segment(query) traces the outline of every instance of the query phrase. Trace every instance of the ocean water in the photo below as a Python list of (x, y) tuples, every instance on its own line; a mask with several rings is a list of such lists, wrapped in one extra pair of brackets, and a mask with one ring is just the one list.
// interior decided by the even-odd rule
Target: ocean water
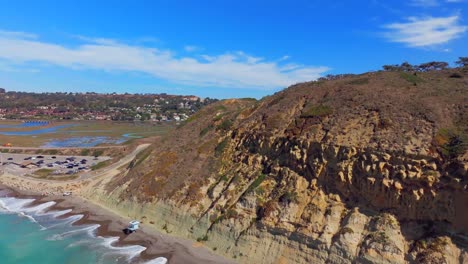
[[(99, 225), (71, 225), (80, 219), (83, 215), (75, 215), (65, 218), (57, 218), (71, 212), (71, 210), (55, 211), (46, 211), (56, 202), (49, 202), (33, 206), (29, 206), (34, 199), (23, 199), (7, 197), (0, 197), (0, 264), (73, 264), (102, 263), (100, 264), (143, 263), (136, 258), (145, 248), (138, 245), (119, 247), (113, 246), (113, 243), (119, 239), (115, 237), (105, 237), (96, 236), (95, 232)], [(164, 258), (157, 258), (145, 263), (158, 264), (163, 264), (168, 261)]]

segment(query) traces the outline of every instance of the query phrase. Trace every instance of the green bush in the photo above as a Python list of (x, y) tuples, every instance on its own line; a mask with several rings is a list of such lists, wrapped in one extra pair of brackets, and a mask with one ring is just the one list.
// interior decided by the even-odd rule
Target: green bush
[(201, 136), (199, 137), (202, 137), (210, 131), (213, 127), (213, 125), (210, 125), (201, 130), (199, 135)]
[(313, 105), (308, 107), (302, 112), (301, 117), (304, 118), (323, 117), (331, 114), (333, 111), (331, 107), (324, 105)]
[(206, 234), (202, 237), (197, 238), (197, 242), (208, 241), (208, 237)]
[(227, 175), (223, 175), (220, 177), (220, 181), (224, 181), (227, 182), (228, 180), (228, 179)]
[(289, 203), (293, 202), (297, 202), (297, 192), (287, 191), (289, 192), (284, 193), (280, 198), (280, 202), (289, 204)]
[(266, 177), (266, 175), (264, 174), (260, 174), (248, 188), (247, 191), (248, 192), (254, 191), (264, 180)]
[(49, 150), (48, 153), (50, 155), (54, 155), (58, 154), (58, 150), (52, 149), (54, 150)]
[(354, 80), (353, 80), (349, 82), (349, 84), (354, 85), (361, 85), (368, 84), (369, 82), (369, 78), (359, 78)]
[(103, 150), (95, 150), (92, 155), (96, 157), (101, 156), (103, 154)]
[(91, 165), (91, 170), (97, 170), (105, 167), (110, 164), (110, 160), (105, 160), (107, 161), (103, 161), (96, 164), (92, 166)]
[(340, 234), (344, 234), (343, 235), (348, 233), (352, 234), (354, 233), (353, 229), (352, 229), (349, 227), (344, 227), (340, 230)]
[(435, 142), (439, 150), (444, 157), (449, 159), (454, 158), (464, 153), (466, 149), (468, 140), (467, 136), (459, 131), (455, 129), (440, 129), (438, 133), (435, 138)]
[(227, 137), (226, 139), (225, 139), (218, 144), (215, 148), (215, 156), (221, 156), (224, 150), (227, 145), (228, 141)]
[(405, 72), (401, 72), (403, 73), (400, 73), (401, 78), (402, 78), (407, 81), (416, 85), (419, 83), (423, 82), (424, 80), (416, 75), (409, 73)]
[(228, 131), (231, 127), (233, 123), (230, 119), (228, 119), (224, 120), (221, 124), (220, 123), (217, 127), (218, 130)]
[(219, 105), (217, 106), (216, 106), (215, 110), (218, 111), (227, 111), (227, 108), (223, 105)]

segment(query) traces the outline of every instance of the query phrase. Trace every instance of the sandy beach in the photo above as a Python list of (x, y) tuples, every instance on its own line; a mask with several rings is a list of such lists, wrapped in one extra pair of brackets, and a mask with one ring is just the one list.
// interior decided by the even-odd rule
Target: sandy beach
[(136, 263), (144, 262), (159, 257), (163, 257), (167, 259), (169, 264), (198, 263), (235, 263), (232, 261), (216, 255), (200, 243), (169, 236), (161, 233), (146, 225), (143, 220), (139, 231), (126, 236), (122, 231), (131, 219), (124, 218), (108, 210), (77, 196), (64, 196), (54, 195), (44, 196), (32, 191), (19, 190), (0, 183), (0, 190), (8, 192), (7, 196), (21, 198), (32, 198), (37, 200), (32, 205), (53, 201), (57, 203), (47, 210), (58, 210), (73, 209), (70, 213), (60, 216), (62, 219), (72, 215), (81, 214), (85, 216), (81, 219), (73, 224), (75, 225), (92, 224), (99, 224), (100, 226), (97, 230), (96, 235), (106, 237), (118, 237), (119, 239), (113, 246), (138, 245), (146, 247), (139, 257), (132, 261)]

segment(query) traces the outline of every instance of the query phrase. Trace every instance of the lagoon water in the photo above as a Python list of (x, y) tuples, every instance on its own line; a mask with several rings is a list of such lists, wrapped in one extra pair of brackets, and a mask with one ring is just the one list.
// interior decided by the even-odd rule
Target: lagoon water
[[(116, 247), (111, 245), (118, 238), (105, 238), (96, 236), (95, 231), (98, 225), (72, 226), (72, 223), (80, 219), (82, 215), (75, 215), (62, 219), (56, 218), (72, 211), (68, 210), (47, 212), (47, 209), (54, 205), (53, 201), (31, 207), (29, 205), (34, 199), (22, 199), (7, 197), (0, 197), (0, 264), (16, 264), (20, 263), (31, 264), (62, 264), (67, 263), (72, 264), (97, 263), (108, 264), (112, 263), (116, 264), (134, 262), (137, 256), (146, 248), (138, 245), (122, 247)], [(167, 259), (159, 258), (148, 263), (166, 263)]]
[(27, 136), (44, 134), (49, 133), (54, 133), (58, 130), (64, 128), (72, 126), (73, 125), (58, 125), (60, 126), (55, 126), (46, 128), (38, 129), (27, 131), (0, 131), (0, 134), (7, 135), (12, 135)]
[[(53, 139), (40, 146), (45, 148), (66, 147), (92, 147), (96, 146), (100, 144), (120, 144), (126, 141), (131, 138), (140, 138), (140, 136), (135, 135), (131, 133), (125, 134), (118, 138), (113, 138), (106, 136), (73, 136), (73, 134), (81, 131), (74, 131), (72, 130), (67, 132), (71, 136), (67, 138), (57, 139)], [(75, 126), (75, 124), (57, 125), (44, 128), (39, 128), (50, 124), (46, 122), (26, 122), (21, 124), (11, 125), (0, 125), (0, 134), (10, 136), (35, 136), (45, 134), (51, 134), (55, 133), (61, 129)], [(37, 129), (35, 129), (24, 131), (2, 131), (1, 128), (19, 128), (33, 127)], [(107, 132), (105, 131), (94, 131), (97, 132)], [(92, 132), (91, 130), (86, 132)]]
[(64, 139), (57, 139), (49, 141), (41, 146), (45, 148), (64, 147), (93, 147), (103, 143), (112, 144), (118, 144), (122, 143), (126, 141), (125, 139), (113, 139), (109, 137), (103, 136), (85, 136), (81, 137), (72, 137)]
[[(44, 128), (40, 128), (26, 131), (1, 131), (0, 129), (0, 134), (5, 135), (11, 135), (28, 136), (44, 134), (49, 133), (54, 133), (58, 130), (65, 128), (74, 126), (74, 124), (68, 124), (64, 125), (58, 125)], [(33, 128), (50, 125), (49, 124), (48, 122), (35, 121), (33, 122), (25, 122), (20, 124), (8, 125), (0, 125), (0, 128), (17, 128), (19, 129), (24, 128), (35, 127)]]
[(31, 122), (24, 122), (20, 124), (13, 124), (3, 125), (5, 124), (0, 125), (0, 128), (17, 128), (32, 127), (36, 127), (48, 125), (50, 123), (43, 121), (35, 121)]

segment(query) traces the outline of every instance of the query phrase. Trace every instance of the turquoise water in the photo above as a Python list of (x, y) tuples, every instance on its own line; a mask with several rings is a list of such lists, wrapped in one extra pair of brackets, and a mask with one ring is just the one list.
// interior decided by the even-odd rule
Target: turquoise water
[[(47, 212), (47, 208), (54, 205), (54, 202), (49, 202), (32, 207), (28, 205), (34, 200), (0, 197), (0, 264), (16, 264), (20, 263), (29, 264), (74, 264), (99, 263), (103, 264), (138, 263), (138, 256), (145, 248), (138, 245), (122, 247), (111, 246), (118, 238), (111, 238), (97, 237), (94, 232), (99, 225), (89, 225), (73, 226), (72, 223), (80, 219), (82, 215), (73, 215), (67, 218), (59, 219), (61, 215), (71, 212), (70, 210)], [(159, 258), (147, 263), (155, 263), (162, 264), (167, 262), (164, 258)]]

